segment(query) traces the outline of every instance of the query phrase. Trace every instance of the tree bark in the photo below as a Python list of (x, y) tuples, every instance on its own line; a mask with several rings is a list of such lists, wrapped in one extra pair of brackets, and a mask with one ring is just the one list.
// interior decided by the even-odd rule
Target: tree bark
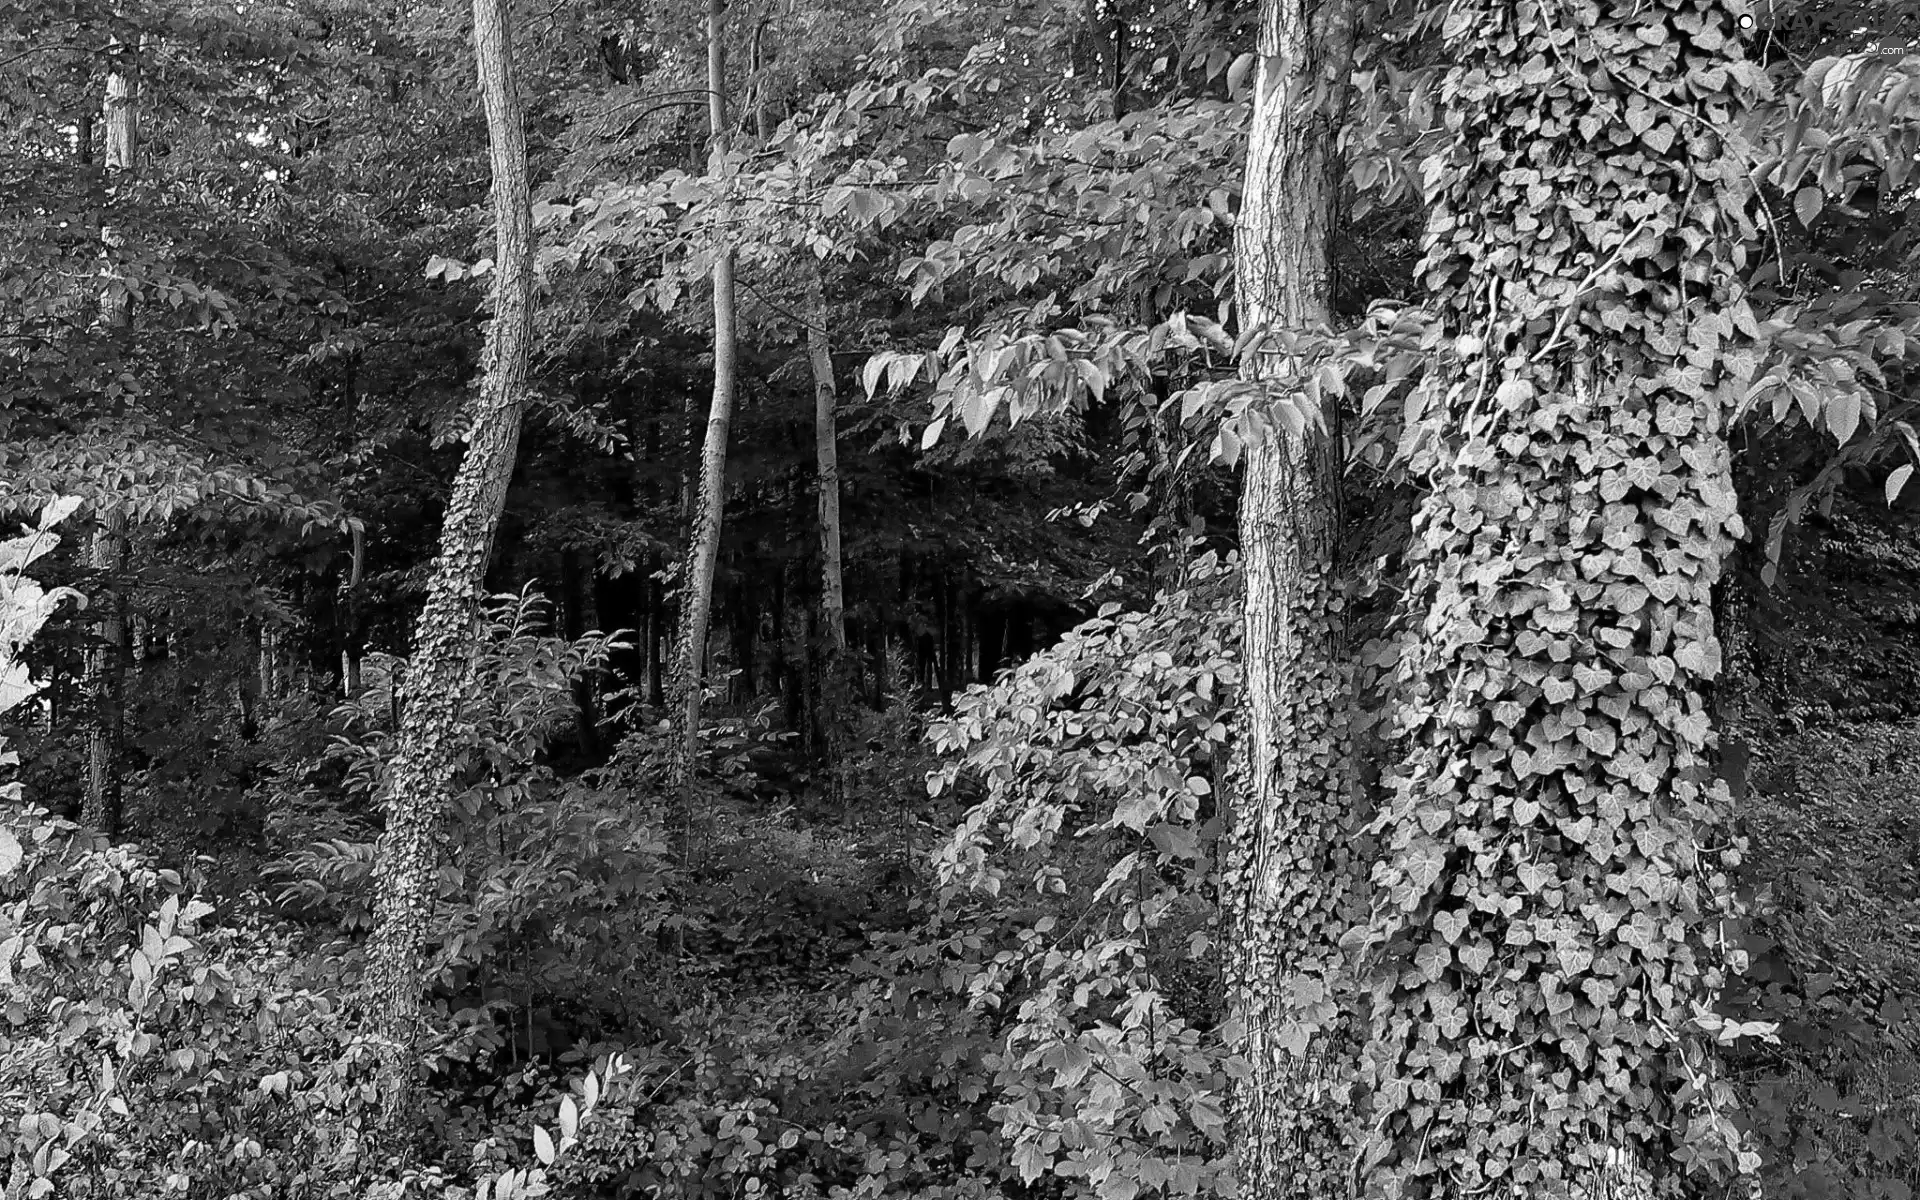
[[(681, 722), (679, 751), (673, 763), (676, 788), (686, 797), (698, 759), (701, 710), (704, 698), (704, 670), (715, 570), (724, 516), (726, 455), (735, 388), (736, 314), (733, 249), (724, 242), (717, 249), (712, 274), (714, 296), (713, 389), (701, 459), (700, 490), (683, 581), (680, 641), (675, 683)], [(708, 0), (708, 73), (710, 140), (709, 173), (725, 172), (729, 141), (725, 81), (724, 28), (725, 0)]]
[(386, 827), (379, 840), (374, 884), (376, 929), (368, 949), (365, 995), (379, 1061), (380, 1121), (367, 1147), (378, 1155), (406, 1161), (411, 1153), (412, 1096), (422, 1000), (421, 962), (433, 911), (438, 863), (437, 834), (454, 780), (458, 723), (471, 672), (473, 621), (517, 454), (532, 333), (533, 238), (523, 111), (514, 74), (508, 0), (474, 0), (474, 40), (478, 83), (487, 119), (496, 240), (493, 309), (467, 447), (454, 482), (425, 603), (417, 622), (390, 782), (385, 792)]
[[(1242, 792), (1233, 796), (1224, 894), (1231, 924), (1226, 960), (1229, 1006), (1246, 1032), (1240, 1050), (1251, 1070), (1232, 1087), (1230, 1112), (1241, 1187), (1250, 1196), (1320, 1200), (1350, 1192), (1345, 1147), (1346, 1093), (1357, 1055), (1337, 999), (1351, 991), (1339, 946), (1343, 909), (1355, 880), (1356, 793), (1348, 728), (1354, 704), (1338, 555), (1341, 526), (1341, 466), (1335, 405), (1324, 407), (1325, 429), (1288, 437), (1277, 425), (1247, 449), (1238, 515), (1245, 582)], [(1347, 72), (1351, 13), (1347, 0), (1263, 0), (1257, 34), (1258, 69), (1246, 182), (1236, 233), (1236, 294), (1242, 330), (1328, 328), (1333, 318), (1331, 243), (1338, 179), (1336, 141)], [(1259, 351), (1245, 369), (1255, 381), (1291, 372), (1300, 365), (1275, 352)]]

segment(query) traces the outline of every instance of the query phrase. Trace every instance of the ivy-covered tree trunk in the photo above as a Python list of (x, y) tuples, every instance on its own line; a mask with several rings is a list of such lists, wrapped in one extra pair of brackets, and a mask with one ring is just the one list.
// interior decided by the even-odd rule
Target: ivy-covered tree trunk
[[(717, 246), (712, 270), (714, 325), (713, 348), (713, 389), (702, 452), (699, 490), (682, 589), (680, 636), (675, 683), (681, 723), (679, 752), (673, 765), (678, 784), (683, 790), (692, 777), (698, 759), (700, 718), (704, 697), (704, 669), (716, 563), (724, 516), (726, 454), (735, 389), (736, 357), (734, 254), (730, 243)], [(723, 171), (728, 150), (728, 110), (725, 93), (724, 0), (708, 0), (708, 74), (711, 174)]]
[(474, 620), (488, 561), (515, 463), (525, 395), (532, 326), (533, 240), (523, 111), (513, 69), (508, 0), (474, 0), (474, 40), (479, 86), (487, 119), (496, 241), (492, 320), (487, 331), (479, 393), (474, 402), (467, 447), (456, 476), (423, 609), (416, 624), (395, 755), (385, 796), (386, 826), (378, 845), (374, 884), (376, 927), (369, 949), (365, 993), (380, 1063), (381, 1117), (375, 1152), (404, 1157), (410, 1152), (410, 1109), (422, 997), (422, 957), (434, 905), (438, 864), (437, 834), (456, 771), (456, 733), (472, 666)]
[(1721, 668), (1710, 598), (1738, 528), (1725, 428), (1758, 357), (1739, 343), (1757, 330), (1738, 275), (1753, 233), (1744, 167), (1722, 138), (1742, 122), (1763, 78), (1739, 53), (1738, 10), (1720, 0), (1541, 6), (1462, 0), (1445, 20), (1444, 147), (1425, 166), (1429, 212), (1422, 269), (1452, 349), (1410, 417), (1419, 423), (1411, 471), (1432, 484), (1414, 519), (1399, 675), (1403, 758), (1374, 829), (1385, 839), (1369, 936), (1373, 998), (1364, 1078), (1374, 1102), (1360, 1165), (1371, 1189), (1403, 1197), (1679, 1196), (1685, 1164), (1748, 1167), (1707, 1037), (1694, 1024), (1723, 988), (1719, 919), (1732, 903), (1726, 790), (1712, 775), (1713, 732), (1704, 691)]
[[(1352, 1077), (1352, 1043), (1333, 1003), (1341, 982), (1341, 914), (1356, 873), (1348, 840), (1357, 823), (1349, 735), (1353, 691), (1338, 565), (1341, 465), (1332, 404), (1327, 405), (1327, 429), (1289, 437), (1276, 427), (1247, 451), (1238, 513), (1246, 591), (1243, 655), (1247, 674), (1241, 732), (1244, 778), (1233, 803), (1225, 895), (1231, 922), (1226, 958), (1229, 1005), (1246, 1032), (1240, 1050), (1252, 1070), (1233, 1086), (1231, 1117), (1242, 1195), (1318, 1200), (1339, 1195), (1349, 1175), (1344, 1149), (1345, 1083)], [(1338, 180), (1335, 140), (1348, 63), (1351, 10), (1346, 0), (1263, 0), (1257, 36), (1258, 69), (1246, 184), (1235, 237), (1236, 293), (1242, 329), (1325, 327), (1332, 321), (1331, 231)], [(1255, 380), (1285, 373), (1296, 366), (1277, 352), (1261, 352), (1247, 366)]]

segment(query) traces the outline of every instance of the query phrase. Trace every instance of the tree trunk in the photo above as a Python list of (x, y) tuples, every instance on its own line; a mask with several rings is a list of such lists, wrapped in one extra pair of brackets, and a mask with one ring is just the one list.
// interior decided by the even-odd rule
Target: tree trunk
[[(125, 671), (120, 645), (124, 635), (125, 602), (122, 575), (125, 566), (127, 517), (123, 510), (103, 500), (101, 522), (92, 539), (90, 558), (99, 574), (102, 646), (88, 656), (88, 690), (92, 700), (93, 720), (89, 738), (88, 783), (82, 814), (82, 821), (109, 838), (118, 835), (122, 808), (122, 749), (124, 741)], [(105, 101), (106, 135), (106, 167), (116, 190), (136, 177), (138, 156), (138, 79), (134, 64), (108, 76)], [(108, 328), (124, 330), (133, 320), (128, 292), (109, 288), (102, 303), (102, 318)], [(108, 279), (118, 275), (114, 257), (121, 240), (112, 225), (102, 225), (101, 240), (109, 258)], [(91, 129), (80, 149), (82, 162), (91, 158)]]
[(365, 556), (365, 533), (362, 527), (352, 529), (352, 554), (348, 578), (341, 590), (340, 606), (343, 631), (342, 662), (342, 687), (345, 698), (350, 699), (358, 695), (361, 688), (361, 661), (363, 653), (363, 609), (362, 584)]
[[(1243, 742), (1244, 792), (1233, 796), (1224, 897), (1231, 922), (1225, 965), (1229, 1005), (1246, 1030), (1241, 1051), (1252, 1070), (1232, 1087), (1230, 1111), (1242, 1189), (1251, 1196), (1320, 1200), (1348, 1193), (1345, 1084), (1353, 1074), (1352, 1040), (1336, 1004), (1349, 978), (1338, 945), (1342, 909), (1357, 872), (1351, 848), (1356, 796), (1348, 731), (1353, 699), (1338, 559), (1341, 477), (1336, 408), (1325, 405), (1326, 431), (1288, 437), (1277, 425), (1247, 449), (1238, 519), (1245, 577)], [(1348, 64), (1348, 1), (1263, 0), (1257, 34), (1259, 67), (1244, 197), (1236, 233), (1236, 293), (1242, 330), (1324, 328), (1332, 321), (1331, 235), (1338, 179), (1335, 141)], [(1274, 352), (1260, 352), (1246, 366), (1253, 379), (1286, 372), (1298, 365)]]
[(379, 1054), (381, 1121), (368, 1147), (382, 1157), (410, 1158), (413, 1086), (422, 999), (421, 957), (429, 934), (438, 864), (436, 834), (454, 782), (457, 727), (471, 672), (473, 627), (489, 557), (514, 467), (522, 417), (532, 328), (532, 224), (523, 111), (514, 76), (508, 0), (474, 0), (474, 40), (478, 81), (487, 118), (496, 240), (493, 317), (487, 331), (483, 373), (465, 453), (455, 480), (423, 609), (417, 621), (390, 783), (386, 791), (386, 828), (379, 841), (374, 881), (376, 929), (369, 946), (365, 993)]
[(109, 170), (123, 173), (123, 178), (131, 178), (136, 169), (139, 139), (137, 106), (139, 86), (136, 70), (129, 64), (128, 69), (111, 73), (108, 77), (105, 108), (107, 125), (106, 144), (106, 165)]
[(1580, 29), (1498, 0), (1463, 0), (1448, 13), (1443, 50), (1447, 136), (1428, 165), (1424, 278), (1433, 289), (1447, 349), (1409, 417), (1418, 421), (1410, 474), (1431, 484), (1413, 520), (1398, 678), (1401, 761), (1373, 830), (1386, 840), (1366, 942), (1373, 969), (1370, 1040), (1361, 1079), (1374, 1100), (1359, 1164), (1371, 1193), (1421, 1197), (1639, 1197), (1702, 1194), (1683, 1164), (1756, 1163), (1725, 1116), (1734, 1103), (1694, 1013), (1711, 1010), (1726, 978), (1718, 921), (1733, 907), (1727, 789), (1712, 775), (1714, 736), (1705, 690), (1722, 665), (1710, 598), (1739, 528), (1725, 430), (1757, 357), (1741, 328), (1753, 325), (1739, 274), (1753, 237), (1750, 185), (1720, 131), (1742, 128), (1762, 75), (1741, 57), (1736, 9), (1671, 0), (1593, 10)]
[(843, 656), (847, 646), (844, 615), (839, 481), (836, 420), (837, 388), (832, 366), (827, 327), (828, 315), (818, 263), (812, 264), (808, 279), (808, 350), (815, 395), (814, 416), (819, 522), (822, 562), (822, 596), (821, 611), (825, 640), (833, 656)]
[(88, 654), (89, 687), (93, 704), (92, 724), (89, 734), (88, 784), (81, 821), (109, 839), (119, 835), (123, 804), (123, 759), (126, 662), (122, 650), (125, 628), (125, 598), (121, 574), (124, 566), (127, 522), (125, 512), (115, 506), (105, 514), (101, 528), (92, 536), (91, 563), (100, 580), (98, 596), (102, 614), (99, 629), (100, 645)]
[[(837, 392), (827, 328), (828, 314), (819, 264), (815, 261), (808, 264), (807, 293), (807, 341), (814, 392), (814, 420), (822, 581), (817, 657), (818, 687), (813, 692), (815, 703), (809, 727), (817, 731), (816, 748), (824, 760), (829, 784), (829, 802), (837, 805), (844, 797), (843, 752), (840, 733), (852, 694), (845, 615), (836, 416)], [(809, 646), (808, 662), (816, 661), (815, 648)]]
[[(679, 751), (674, 763), (675, 781), (684, 798), (698, 760), (701, 709), (704, 697), (704, 669), (714, 575), (724, 514), (726, 453), (735, 388), (736, 315), (733, 250), (725, 243), (718, 248), (712, 272), (714, 294), (713, 389), (701, 459), (700, 491), (682, 590), (681, 632), (675, 683), (681, 722)], [(725, 93), (724, 0), (708, 0), (708, 71), (710, 142), (709, 172), (717, 175), (726, 169), (728, 122)]]
[(659, 577), (663, 564), (662, 556), (656, 552), (649, 556), (649, 571), (647, 583), (649, 640), (645, 682), (647, 702), (657, 708), (665, 707), (664, 663), (668, 650), (666, 587)]

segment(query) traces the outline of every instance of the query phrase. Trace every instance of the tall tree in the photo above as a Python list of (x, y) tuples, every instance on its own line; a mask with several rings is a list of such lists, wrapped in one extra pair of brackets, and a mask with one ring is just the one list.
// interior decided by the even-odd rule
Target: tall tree
[[(736, 314), (733, 246), (721, 232), (711, 272), (713, 292), (713, 388), (701, 458), (701, 474), (685, 573), (676, 684), (680, 700), (682, 729), (674, 773), (683, 789), (691, 778), (698, 755), (700, 715), (704, 697), (704, 665), (716, 565), (724, 515), (726, 461), (736, 373)], [(708, 0), (707, 84), (710, 133), (710, 174), (718, 178), (724, 173), (729, 149), (724, 40), (726, 4), (723, 0)]]
[(455, 735), (471, 673), (473, 628), (484, 577), (514, 467), (521, 427), (532, 333), (533, 235), (523, 108), (514, 73), (509, 0), (474, 0), (474, 46), (479, 86), (487, 121), (496, 238), (492, 319), (487, 331), (479, 393), (472, 406), (468, 443), (455, 479), (422, 612), (416, 624), (395, 756), (385, 791), (386, 827), (379, 840), (375, 873), (375, 931), (369, 947), (365, 996), (377, 1041), (380, 1068), (382, 1148), (404, 1156), (422, 996), (421, 960), (434, 904), (438, 862), (436, 835), (455, 780)]
[(1406, 1197), (1677, 1196), (1687, 1167), (1749, 1167), (1704, 1027), (1725, 978), (1718, 920), (1731, 904), (1727, 791), (1710, 770), (1714, 738), (1705, 691), (1722, 662), (1709, 600), (1738, 528), (1725, 428), (1753, 373), (1755, 324), (1740, 273), (1755, 235), (1747, 171), (1735, 137), (1765, 82), (1740, 49), (1741, 5), (1712, 0), (1543, 7), (1465, 0), (1445, 20), (1444, 141), (1425, 167), (1428, 213), (1422, 269), (1452, 351), (1427, 394), (1411, 469), (1432, 484), (1415, 515), (1400, 666), (1402, 762), (1373, 829), (1385, 839), (1370, 930), (1372, 1006), (1363, 1081), (1374, 1101), (1360, 1164), (1373, 1190)]
[[(110, 838), (118, 834), (123, 809), (122, 753), (125, 734), (126, 673), (122, 645), (125, 635), (125, 598), (121, 576), (127, 547), (125, 510), (111, 501), (101, 504), (100, 523), (90, 540), (90, 564), (99, 575), (102, 619), (99, 628), (100, 643), (87, 657), (93, 715), (89, 738), (87, 786), (82, 821)], [(108, 76), (105, 98), (106, 164), (112, 193), (121, 197), (136, 177), (139, 145), (138, 80), (138, 49), (116, 44), (126, 56)], [(102, 316), (108, 336), (123, 336), (132, 319), (131, 299), (123, 281), (115, 281), (113, 261), (124, 235), (111, 224), (103, 224), (101, 239), (109, 261), (108, 284), (103, 297)], [(91, 160), (91, 144), (78, 146), (82, 162)], [(92, 132), (90, 122), (84, 129), (90, 144)]]
[[(1341, 981), (1340, 913), (1356, 873), (1348, 836), (1356, 826), (1349, 722), (1353, 694), (1339, 566), (1342, 472), (1331, 396), (1321, 416), (1326, 428), (1288, 436), (1277, 425), (1246, 451), (1238, 517), (1245, 576), (1243, 753), (1244, 785), (1235, 796), (1226, 895), (1233, 921), (1227, 961), (1230, 1003), (1246, 1034), (1242, 1051), (1252, 1070), (1233, 1089), (1234, 1142), (1242, 1186), (1250, 1196), (1316, 1198), (1336, 1195), (1347, 1173), (1336, 1083), (1351, 1076), (1351, 1041), (1337, 1025), (1334, 993)], [(1326, 328), (1333, 318), (1332, 230), (1338, 181), (1336, 139), (1349, 64), (1352, 8), (1348, 0), (1263, 0), (1257, 32), (1257, 74), (1245, 186), (1235, 234), (1235, 293), (1242, 330)], [(1300, 365), (1285, 355), (1262, 347), (1247, 362), (1254, 381), (1286, 376)]]

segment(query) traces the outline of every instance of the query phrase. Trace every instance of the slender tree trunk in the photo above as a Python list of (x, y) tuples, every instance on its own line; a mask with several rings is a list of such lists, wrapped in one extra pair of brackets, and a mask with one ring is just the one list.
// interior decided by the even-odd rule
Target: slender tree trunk
[[(726, 454), (735, 389), (736, 315), (733, 249), (730, 243), (718, 246), (712, 272), (714, 296), (713, 389), (701, 459), (700, 491), (682, 590), (681, 634), (675, 684), (680, 710), (680, 744), (674, 767), (678, 789), (685, 795), (698, 760), (701, 711), (704, 697), (704, 674), (714, 575), (724, 515)], [(708, 0), (708, 72), (710, 139), (710, 175), (725, 172), (729, 138), (725, 85), (724, 28), (725, 0)]]
[(833, 656), (843, 656), (847, 646), (844, 613), (844, 595), (836, 416), (837, 388), (832, 365), (827, 326), (828, 315), (818, 262), (811, 264), (808, 280), (808, 352), (814, 387), (814, 419), (818, 496), (818, 508), (822, 563), (822, 594), (821, 613), (825, 639)]
[(669, 653), (666, 587), (659, 577), (664, 564), (661, 554), (655, 553), (651, 556), (648, 583), (649, 612), (649, 642), (645, 684), (648, 703), (658, 708), (664, 708), (666, 701), (664, 661)]
[(492, 319), (487, 332), (483, 373), (466, 450), (452, 490), (425, 604), (416, 624), (390, 784), (385, 792), (386, 828), (379, 841), (374, 883), (376, 927), (369, 948), (364, 998), (373, 1023), (380, 1068), (381, 1121), (368, 1147), (381, 1157), (410, 1157), (413, 1087), (422, 1000), (421, 958), (430, 930), (438, 868), (437, 835), (454, 780), (458, 719), (471, 674), (473, 621), (517, 453), (532, 331), (532, 224), (523, 111), (514, 74), (508, 0), (474, 0), (474, 41), (478, 80), (488, 124), (496, 244)]
[[(1246, 594), (1244, 629), (1243, 790), (1233, 797), (1225, 896), (1231, 924), (1226, 962), (1229, 1004), (1246, 1031), (1241, 1051), (1251, 1069), (1231, 1090), (1232, 1127), (1243, 1193), (1272, 1200), (1323, 1200), (1349, 1193), (1345, 1089), (1357, 1057), (1337, 1000), (1352, 991), (1339, 946), (1343, 908), (1358, 874), (1350, 838), (1358, 823), (1349, 729), (1353, 699), (1338, 555), (1341, 523), (1341, 470), (1336, 409), (1330, 401), (1323, 412), (1327, 429), (1289, 437), (1277, 426), (1247, 449), (1238, 514)], [(1263, 0), (1257, 35), (1258, 71), (1245, 191), (1236, 232), (1236, 295), (1242, 328), (1326, 328), (1332, 322), (1333, 276), (1330, 251), (1338, 178), (1335, 142), (1346, 79), (1352, 10), (1348, 0)], [(1246, 367), (1255, 380), (1299, 366), (1275, 352), (1260, 352)]]
[(363, 608), (362, 585), (365, 555), (365, 536), (363, 528), (355, 527), (352, 531), (352, 554), (348, 578), (341, 592), (343, 632), (342, 661), (342, 686), (345, 697), (350, 699), (359, 694), (361, 687), (361, 660), (363, 652)]
[[(124, 636), (125, 606), (122, 575), (126, 556), (127, 513), (116, 505), (104, 503), (101, 522), (93, 536), (90, 559), (100, 578), (101, 646), (88, 656), (88, 687), (94, 708), (89, 740), (88, 783), (82, 816), (84, 822), (109, 838), (118, 836), (122, 811), (122, 751), (124, 740), (125, 668), (121, 645)], [(106, 166), (114, 193), (133, 181), (138, 169), (138, 76), (132, 63), (108, 76), (105, 102), (106, 134)], [(109, 330), (125, 330), (133, 320), (130, 300), (125, 290), (109, 287), (103, 303), (102, 317)], [(109, 278), (118, 274), (112, 261), (121, 240), (113, 226), (104, 223), (100, 236), (110, 259)], [(88, 121), (85, 140), (78, 148), (83, 162), (91, 159), (91, 125)]]
[(1443, 48), (1446, 137), (1428, 164), (1424, 278), (1432, 288), (1448, 351), (1420, 398), (1410, 474), (1431, 484), (1413, 519), (1398, 676), (1400, 763), (1373, 828), (1387, 843), (1367, 932), (1373, 999), (1362, 1084), (1374, 1100), (1359, 1165), (1372, 1195), (1613, 1200), (1725, 1193), (1716, 1181), (1686, 1179), (1687, 1164), (1757, 1163), (1726, 1116), (1735, 1101), (1695, 1015), (1711, 1010), (1726, 980), (1720, 919), (1734, 908), (1728, 792), (1711, 772), (1715, 737), (1705, 692), (1722, 665), (1710, 598), (1739, 527), (1725, 428), (1753, 373), (1752, 317), (1740, 276), (1754, 236), (1747, 171), (1722, 134), (1742, 127), (1765, 76), (1742, 58), (1739, 7), (1674, 0), (1593, 9), (1578, 21), (1496, 0), (1461, 0), (1448, 11)]
[(762, 17), (755, 27), (750, 41), (750, 66), (752, 106), (756, 139), (763, 145), (768, 141), (772, 126), (767, 97), (766, 67), (764, 44), (768, 18)]
[(82, 816), (83, 823), (109, 838), (119, 835), (123, 803), (123, 757), (126, 664), (122, 650), (125, 628), (124, 592), (121, 577), (125, 555), (126, 514), (116, 506), (106, 513), (101, 528), (92, 536), (91, 563), (100, 580), (98, 601), (103, 612), (99, 628), (100, 645), (88, 654), (88, 673), (94, 716), (89, 734), (88, 785)]
[(818, 261), (809, 261), (807, 283), (807, 343), (814, 390), (814, 418), (822, 588), (816, 647), (809, 644), (807, 662), (816, 668), (817, 687), (809, 690), (814, 703), (808, 721), (816, 751), (825, 761), (830, 803), (838, 805), (845, 797), (844, 756), (841, 733), (852, 692), (845, 617), (836, 415), (837, 387), (832, 365), (824, 287)]

